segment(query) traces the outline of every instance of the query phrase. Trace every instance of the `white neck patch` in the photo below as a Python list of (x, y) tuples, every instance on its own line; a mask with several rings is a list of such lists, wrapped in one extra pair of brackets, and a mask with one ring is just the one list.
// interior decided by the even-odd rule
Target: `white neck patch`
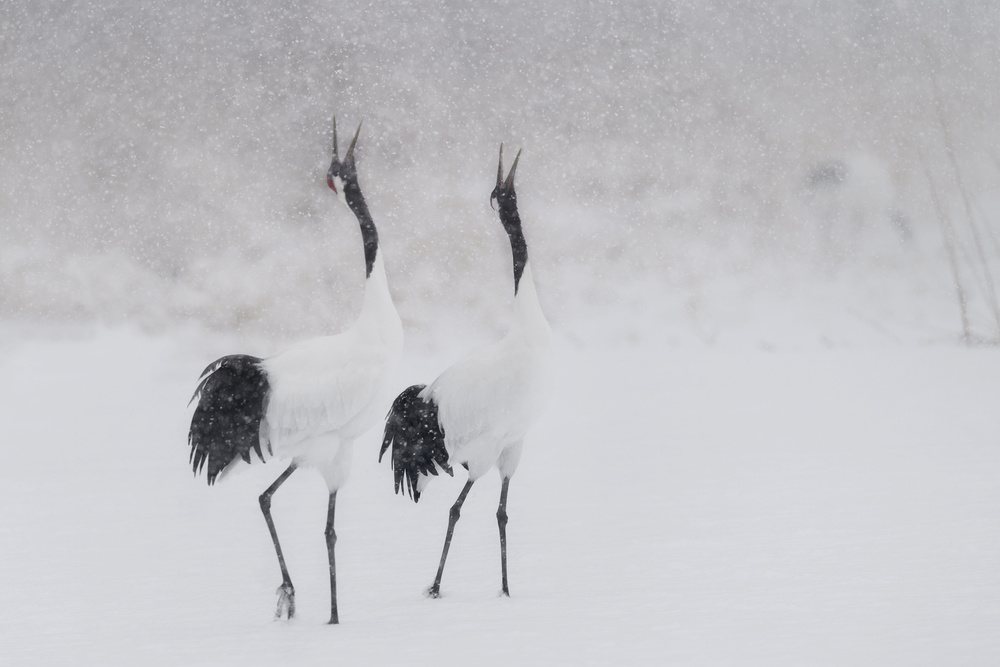
[(342, 178), (338, 175), (333, 177), (333, 182), (337, 193), (338, 199), (346, 205), (346, 197), (344, 191), (344, 182)]

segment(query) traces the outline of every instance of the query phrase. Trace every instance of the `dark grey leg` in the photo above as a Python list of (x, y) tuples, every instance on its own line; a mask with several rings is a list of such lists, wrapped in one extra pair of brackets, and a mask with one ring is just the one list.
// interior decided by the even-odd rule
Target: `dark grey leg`
[(328, 514), (325, 533), (326, 537), (328, 552), (330, 576), (331, 610), (331, 617), (328, 624), (339, 624), (337, 601), (336, 572), (334, 550), (337, 538), (334, 528), (334, 522), (336, 498), (336, 492), (332, 492), (329, 497)]
[(455, 503), (452, 507), (449, 513), (449, 522), (439, 567), (433, 584), (426, 592), (427, 597), (436, 598), (440, 597), (440, 585), (446, 560), (450, 546), (455, 526), (460, 516), (461, 508), (474, 482), (470, 479), (464, 487)]
[(503, 479), (499, 505), (497, 512), (497, 518), (500, 537), (501, 557), (502, 579), (502, 595), (509, 597), (507, 570), (506, 541), (506, 526), (508, 519), (506, 512), (506, 508), (508, 489), (510, 478), (507, 477)]
[(294, 588), (290, 579), (270, 511), (272, 496), (276, 491), (296, 469), (296, 464), (292, 463), (287, 470), (280, 475), (275, 482), (260, 495), (259, 500), (276, 552), (282, 576), (282, 582), (277, 591), (279, 598), (275, 617), (280, 618), (285, 614), (289, 620), (294, 616), (295, 610)]

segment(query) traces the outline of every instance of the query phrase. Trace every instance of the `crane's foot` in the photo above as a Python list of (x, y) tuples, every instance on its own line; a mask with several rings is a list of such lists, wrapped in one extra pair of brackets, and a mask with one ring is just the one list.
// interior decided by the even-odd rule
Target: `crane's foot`
[(283, 583), (276, 591), (278, 598), (277, 607), (275, 615), (276, 619), (286, 618), (290, 620), (294, 617), (295, 611), (295, 594), (294, 587), (289, 583)]
[(497, 596), (503, 598), (509, 598), (510, 594), (508, 590), (505, 589), (498, 592)]
[(438, 585), (433, 585), (424, 591), (424, 596), (431, 599), (437, 599), (441, 597), (440, 589)]

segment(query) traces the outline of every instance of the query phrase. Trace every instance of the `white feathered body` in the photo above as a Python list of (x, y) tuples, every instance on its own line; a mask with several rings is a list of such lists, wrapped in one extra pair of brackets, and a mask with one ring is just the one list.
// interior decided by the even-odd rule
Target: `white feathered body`
[[(421, 392), (420, 397), (437, 403), (439, 425), (443, 431), (449, 464), (467, 464), (470, 480), (478, 479), (496, 464), (503, 478), (512, 475), (519, 462), (524, 436), (547, 405), (551, 391), (550, 353), (552, 333), (539, 305), (529, 266), (526, 265), (514, 303), (515, 312), (512, 326), (504, 338), (492, 345), (474, 352), (445, 370), (434, 382)], [(429, 479), (425, 477), (419, 481), (421, 490)]]
[[(390, 297), (380, 252), (366, 284), (364, 302), (358, 320), (351, 328), (337, 335), (314, 338), (296, 344), (261, 362), (271, 387), (260, 429), (262, 448), (274, 457), (292, 459), (299, 465), (318, 469), (332, 492), (341, 487), (348, 477), (354, 440), (375, 425), (384, 415), (391, 400), (391, 381), (402, 352), (403, 334), (401, 322)], [(238, 458), (222, 475), (245, 464)]]

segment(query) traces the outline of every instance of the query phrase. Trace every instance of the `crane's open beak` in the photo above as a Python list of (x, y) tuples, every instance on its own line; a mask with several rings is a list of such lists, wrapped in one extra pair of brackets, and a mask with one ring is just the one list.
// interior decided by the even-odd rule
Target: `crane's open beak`
[(344, 159), (344, 163), (349, 162), (353, 157), (354, 152), (357, 140), (360, 133), (361, 126), (363, 121), (359, 123), (356, 132), (348, 149)]
[(338, 144), (336, 118), (334, 115), (333, 120), (333, 136), (332, 145), (333, 155), (331, 164), (328, 170), (327, 179), (328, 186), (336, 193), (337, 191), (334, 178), (339, 170)]
[(327, 179), (328, 185), (334, 192), (338, 192), (335, 183), (335, 177), (339, 175), (340, 169), (352, 161), (354, 157), (354, 151), (361, 127), (360, 123), (342, 162), (338, 153), (338, 145), (336, 119), (334, 115), (333, 122), (333, 140), (332, 144), (333, 154), (333, 159), (327, 175)]
[(496, 199), (501, 189), (511, 188), (513, 186), (515, 174), (521, 152), (524, 149), (519, 149), (517, 154), (506, 179), (503, 179), (503, 144), (500, 145), (499, 158), (496, 186), (490, 197), (491, 208), (493, 208), (493, 200)]
[(333, 154), (333, 158), (335, 161), (339, 161), (338, 154), (338, 146), (337, 129), (336, 118), (334, 115), (333, 120), (333, 139), (332, 144)]
[(504, 187), (508, 188), (513, 186), (514, 178), (519, 159), (521, 152), (520, 148), (517, 154), (506, 179), (504, 182)]
[(502, 184), (503, 174), (503, 145), (501, 142), (499, 153), (499, 159), (497, 175), (496, 188), (500, 188)]

